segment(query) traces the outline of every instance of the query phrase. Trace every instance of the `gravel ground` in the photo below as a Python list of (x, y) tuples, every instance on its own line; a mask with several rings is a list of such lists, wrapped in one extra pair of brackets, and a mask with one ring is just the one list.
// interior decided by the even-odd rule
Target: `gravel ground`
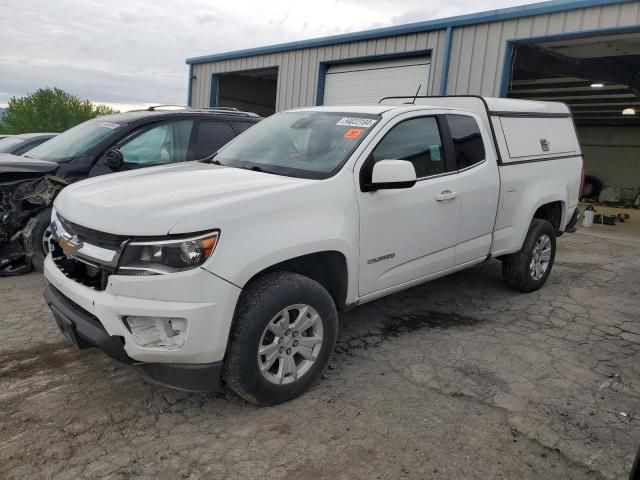
[(570, 479), (626, 478), (640, 439), (640, 245), (580, 234), (561, 236), (553, 274), (542, 291), (527, 295), (508, 291), (501, 281), (499, 262), (494, 262), (388, 297), (344, 314), (338, 347), (322, 380), (302, 398), (270, 409), (251, 406), (232, 394), (188, 394), (146, 384), (136, 373), (93, 350), (75, 351), (64, 343), (40, 297), (44, 281), (39, 274), (0, 279), (0, 325), (5, 336), (0, 346), (0, 479), (53, 478), (172, 479), (184, 478), (339, 479), (365, 478)]

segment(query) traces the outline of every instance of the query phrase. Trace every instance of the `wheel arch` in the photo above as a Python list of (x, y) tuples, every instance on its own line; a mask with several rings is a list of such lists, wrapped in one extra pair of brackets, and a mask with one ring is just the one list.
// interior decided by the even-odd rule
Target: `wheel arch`
[(347, 304), (347, 299), (349, 283), (349, 277), (347, 259), (343, 253), (336, 250), (325, 250), (301, 255), (280, 261), (262, 269), (251, 276), (245, 286), (264, 274), (279, 271), (296, 273), (310, 278), (316, 281), (326, 289), (333, 299), (338, 311), (344, 310)]
[[(566, 220), (566, 203), (563, 199), (551, 195), (540, 198), (537, 202), (533, 202), (531, 207), (524, 217), (527, 220), (518, 224), (516, 229), (514, 230), (512, 247), (507, 253), (512, 253), (518, 251), (522, 248), (528, 232), (531, 221), (535, 218), (546, 220), (553, 219), (549, 222), (554, 226), (556, 233), (564, 231), (564, 227)], [(558, 219), (558, 208), (561, 210)]]
[(558, 236), (564, 231), (564, 227), (566, 223), (566, 213), (565, 202), (561, 200), (554, 200), (540, 205), (535, 211), (532, 218), (536, 218), (548, 221), (555, 229)]

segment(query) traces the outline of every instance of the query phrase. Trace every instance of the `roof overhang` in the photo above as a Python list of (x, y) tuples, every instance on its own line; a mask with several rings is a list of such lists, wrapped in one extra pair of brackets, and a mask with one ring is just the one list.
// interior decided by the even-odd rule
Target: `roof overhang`
[(443, 29), (519, 18), (614, 4), (629, 3), (637, 0), (553, 0), (543, 2), (446, 18), (350, 33), (260, 47), (202, 56), (187, 58), (186, 63), (190, 65), (213, 62), (238, 58), (311, 48), (350, 42), (375, 39)]

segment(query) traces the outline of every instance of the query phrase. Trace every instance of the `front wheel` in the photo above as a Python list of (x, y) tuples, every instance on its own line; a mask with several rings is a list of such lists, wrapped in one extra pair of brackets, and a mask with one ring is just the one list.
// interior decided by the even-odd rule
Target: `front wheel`
[(522, 248), (519, 252), (503, 257), (502, 266), (502, 274), (508, 286), (516, 290), (527, 293), (537, 290), (543, 286), (551, 272), (555, 257), (556, 247), (556, 236), (554, 227), (546, 220), (534, 218), (531, 223)]
[(33, 267), (36, 271), (42, 272), (44, 268), (44, 261), (49, 252), (49, 244), (51, 236), (51, 231), (50, 227), (51, 221), (51, 208), (46, 208), (37, 214), (36, 221), (31, 234), (31, 251), (26, 252), (31, 258), (31, 260)]
[(230, 336), (230, 340), (224, 364), (223, 378), (229, 387), (248, 401), (262, 405), (273, 405), (296, 398), (309, 388), (318, 378), (327, 364), (336, 342), (338, 330), (338, 319), (335, 304), (326, 289), (310, 278), (289, 272), (278, 272), (263, 275), (250, 283), (240, 297)]

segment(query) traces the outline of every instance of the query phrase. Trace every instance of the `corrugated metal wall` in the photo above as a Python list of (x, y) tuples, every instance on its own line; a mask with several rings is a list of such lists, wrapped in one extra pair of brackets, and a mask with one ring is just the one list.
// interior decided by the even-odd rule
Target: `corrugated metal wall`
[(621, 127), (578, 127), (578, 134), (581, 144), (586, 173), (597, 177), (602, 180), (605, 186), (630, 189), (632, 199), (638, 192), (638, 182), (640, 178), (640, 136), (638, 127)]
[(499, 96), (504, 56), (507, 42), (509, 40), (623, 26), (640, 24), (640, 2), (619, 4), (568, 11), (485, 24), (472, 25), (454, 29), (452, 41), (452, 52), (447, 89), (447, 94), (477, 94), (487, 96)]
[[(323, 61), (333, 61), (371, 56), (395, 54), (431, 49), (433, 58), (442, 58), (444, 50), (445, 30), (428, 32), (370, 40), (345, 43), (337, 45), (235, 59), (203, 64), (193, 65), (193, 73), (196, 77), (192, 85), (192, 105), (196, 107), (209, 107), (210, 81), (212, 73), (220, 73), (277, 66), (279, 67), (276, 110), (315, 105), (318, 79), (318, 64)], [(437, 94), (442, 64), (432, 66), (429, 94)]]
[[(533, 16), (510, 20), (466, 26), (453, 29), (452, 47), (447, 94), (477, 94), (498, 97), (507, 40), (558, 34), (589, 30), (640, 24), (640, 1)], [(445, 40), (445, 29), (428, 32), (346, 43), (329, 46), (247, 57), (210, 63), (193, 65), (193, 72), (196, 77), (192, 85), (192, 105), (198, 107), (208, 107), (211, 74), (275, 66), (279, 67), (277, 102), (276, 110), (315, 105), (319, 62), (341, 60), (368, 56), (393, 54), (432, 49), (432, 70), (429, 91), (432, 95), (438, 94)]]

